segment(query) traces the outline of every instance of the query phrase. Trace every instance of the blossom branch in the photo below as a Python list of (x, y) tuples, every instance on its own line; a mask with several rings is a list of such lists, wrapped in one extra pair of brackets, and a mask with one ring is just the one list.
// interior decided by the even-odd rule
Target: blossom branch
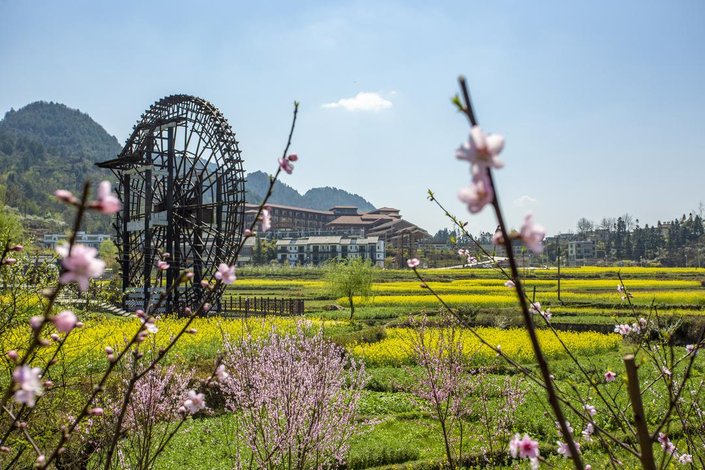
[[(490, 168), (486, 167), (478, 171), (484, 171), (489, 182), (489, 186), (494, 194), (492, 200), (492, 204), (502, 236), (504, 245), (510, 265), (510, 270), (515, 283), (516, 292), (533, 349), (545, 384), (549, 402), (558, 422), (571, 454), (576, 470), (582, 470), (584, 466), (574, 439), (569, 430), (554, 387), (549, 367), (539, 343), (538, 339), (525, 296), (523, 287), (520, 280), (516, 261), (514, 257), (512, 242), (505, 224), (495, 185)], [(472, 106), (465, 78), (461, 75), (459, 83), (464, 100), (462, 108), (472, 126), (478, 126)]]

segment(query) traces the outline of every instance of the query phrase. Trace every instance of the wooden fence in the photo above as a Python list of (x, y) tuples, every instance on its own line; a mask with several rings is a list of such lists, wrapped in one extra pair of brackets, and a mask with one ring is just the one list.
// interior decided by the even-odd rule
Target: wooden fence
[(220, 300), (221, 313), (227, 315), (266, 315), (289, 316), (302, 315), (304, 312), (304, 299), (283, 299), (260, 297), (251, 297), (233, 296), (222, 296)]

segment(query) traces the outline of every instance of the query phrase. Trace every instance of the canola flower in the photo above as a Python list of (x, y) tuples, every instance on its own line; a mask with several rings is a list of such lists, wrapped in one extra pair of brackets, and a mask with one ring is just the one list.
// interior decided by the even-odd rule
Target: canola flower
[[(222, 352), (223, 337), (236, 341), (249, 333), (254, 337), (267, 336), (275, 327), (278, 331), (293, 332), (300, 319), (271, 317), (266, 318), (228, 319), (217, 317), (195, 318), (191, 326), (195, 333), (182, 336), (166, 359), (167, 363), (177, 361), (179, 357), (186, 357), (189, 361), (210, 360)], [(68, 337), (61, 353), (61, 360), (70, 370), (93, 371), (101, 370), (105, 367), (106, 359), (105, 352), (107, 348), (114, 351), (122, 349), (127, 341), (141, 327), (141, 322), (138, 318), (126, 319), (111, 318), (90, 321), (82, 328), (75, 328)], [(156, 319), (157, 332), (143, 343), (143, 349), (157, 349), (167, 345), (171, 337), (177, 333), (186, 320), (173, 317)], [(27, 327), (11, 329), (6, 335), (4, 347), (20, 351), (26, 346), (30, 332)], [(315, 319), (306, 321), (314, 328), (334, 326), (339, 322), (329, 321), (324, 322)], [(55, 346), (40, 349), (38, 360), (48, 359), (53, 354)]]
[[(349, 351), (357, 358), (363, 359), (367, 365), (378, 365), (395, 366), (413, 364), (413, 346), (414, 330), (407, 328), (389, 328), (385, 339), (375, 343), (361, 343), (349, 347)], [(490, 344), (500, 345), (503, 352), (518, 362), (529, 362), (535, 360), (528, 335), (524, 329), (502, 329), (483, 327), (475, 330)], [(558, 332), (561, 339), (570, 346), (572, 353), (593, 353), (597, 354), (618, 349), (622, 343), (622, 337), (616, 334), (606, 334), (591, 332)], [(463, 342), (463, 350), (480, 362), (490, 361), (497, 356), (495, 351), (482, 345), (471, 333), (461, 331), (460, 336)], [(559, 342), (549, 330), (538, 330), (537, 333), (544, 352), (548, 359), (557, 359), (563, 357), (565, 353)]]

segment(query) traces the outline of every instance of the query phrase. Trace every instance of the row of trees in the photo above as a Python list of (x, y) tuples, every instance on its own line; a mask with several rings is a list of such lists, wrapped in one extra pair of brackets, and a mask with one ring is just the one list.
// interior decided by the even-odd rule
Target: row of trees
[[(628, 214), (615, 218), (605, 217), (598, 224), (584, 217), (578, 220), (576, 233), (560, 234), (562, 256), (567, 256), (565, 245), (571, 240), (590, 241), (595, 242), (595, 258), (606, 262), (629, 261), (636, 263), (649, 263), (670, 266), (705, 266), (705, 222), (701, 210), (664, 222), (659, 221), (654, 225), (641, 225), (639, 220)], [(437, 248), (427, 256), (441, 263), (445, 260), (450, 263), (457, 262), (457, 248), (472, 246), (473, 241), (464, 237), (456, 230), (441, 229), (431, 238), (435, 244), (446, 244), (445, 249)], [(548, 243), (546, 248), (544, 261), (555, 262), (558, 256), (557, 243)], [(482, 232), (474, 239), (481, 244), (490, 244), (492, 236), (490, 232)]]
[(596, 246), (596, 257), (611, 260), (632, 260), (636, 262), (654, 262), (671, 266), (700, 266), (705, 260), (705, 227), (702, 215), (690, 213), (666, 222), (659, 221), (656, 225), (645, 224), (642, 228), (638, 220), (628, 214), (615, 218), (605, 218), (597, 225), (588, 219), (582, 218), (578, 221), (576, 235), (579, 239), (594, 241)]

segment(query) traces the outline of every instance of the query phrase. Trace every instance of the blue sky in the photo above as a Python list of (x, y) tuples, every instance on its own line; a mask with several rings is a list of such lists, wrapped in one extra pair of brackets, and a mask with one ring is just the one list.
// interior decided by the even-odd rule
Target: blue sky
[(404, 217), (432, 232), (450, 225), (437, 208), (426, 200), (426, 188), (432, 189), (447, 207), (470, 222), (471, 233), (495, 228), (490, 209), (472, 217), (457, 199), (457, 190), (470, 182), (468, 165), (454, 159), (454, 150), (467, 136), (467, 123), (450, 105), (458, 74), (467, 75), (481, 127), (506, 135), (505, 167), (495, 176), (510, 225), (519, 226), (524, 213), (531, 210), (550, 232), (573, 230), (580, 216), (594, 220), (629, 213), (649, 225), (696, 209), (705, 198), (702, 181), (705, 174), (705, 92), (705, 3), (698, 1), (660, 2), (643, 1), (545, 2), (496, 1), (222, 2), (132, 2), (0, 0), (0, 112), (41, 99), (60, 102), (86, 112), (123, 143), (141, 112), (160, 97), (176, 93), (194, 94), (209, 100), (223, 111), (239, 137), (247, 170), (273, 171), (285, 141), (294, 99), (302, 103), (293, 149), (301, 156), (294, 173), (282, 180), (302, 192), (316, 186), (335, 186), (362, 195), (376, 205), (400, 208)]

